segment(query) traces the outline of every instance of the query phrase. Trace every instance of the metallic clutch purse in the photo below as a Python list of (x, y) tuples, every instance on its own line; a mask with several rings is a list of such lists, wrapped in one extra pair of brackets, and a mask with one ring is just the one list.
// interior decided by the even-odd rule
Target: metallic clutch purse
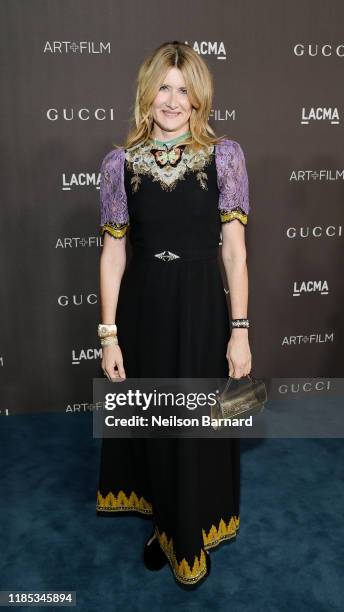
[[(248, 374), (247, 376), (249, 380), (243, 384), (240, 383), (234, 390), (228, 390), (232, 380), (242, 380), (229, 377), (229, 378), (222, 392), (216, 396), (217, 402), (211, 408), (211, 418), (217, 421), (224, 418), (235, 418), (241, 415), (247, 416), (261, 412), (267, 399), (267, 392), (265, 384), (263, 380), (258, 380), (254, 379)], [(219, 423), (212, 426), (215, 429), (219, 429), (223, 426)]]

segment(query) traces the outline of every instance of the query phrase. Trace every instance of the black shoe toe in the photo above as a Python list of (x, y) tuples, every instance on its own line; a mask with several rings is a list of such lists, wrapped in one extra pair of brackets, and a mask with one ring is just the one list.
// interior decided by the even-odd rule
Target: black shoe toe
[(166, 565), (167, 561), (166, 555), (162, 550), (156, 536), (150, 544), (147, 543), (151, 538), (154, 535), (152, 534), (146, 543), (144, 548), (143, 557), (144, 563), (147, 569), (154, 571), (159, 570)]

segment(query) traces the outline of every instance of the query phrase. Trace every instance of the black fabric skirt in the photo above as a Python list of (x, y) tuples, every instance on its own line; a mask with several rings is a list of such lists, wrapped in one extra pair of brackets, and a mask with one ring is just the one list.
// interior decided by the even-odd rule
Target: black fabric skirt
[[(240, 470), (240, 438), (104, 438), (102, 442), (96, 511), (98, 516), (114, 516), (121, 511), (152, 519), (157, 536), (175, 577), (181, 583), (190, 584), (199, 582), (206, 574), (206, 551), (236, 536), (239, 526)], [(201, 377), (226, 379), (229, 370), (226, 355), (226, 349), (230, 334), (228, 310), (218, 259), (218, 248), (183, 253), (183, 257), (168, 261), (154, 257), (155, 250), (135, 249), (123, 276), (119, 294), (116, 317), (117, 331), (127, 377)]]

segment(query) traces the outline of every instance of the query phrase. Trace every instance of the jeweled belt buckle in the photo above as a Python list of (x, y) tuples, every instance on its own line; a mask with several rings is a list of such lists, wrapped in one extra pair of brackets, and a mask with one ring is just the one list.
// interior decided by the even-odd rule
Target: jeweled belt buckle
[(170, 261), (176, 259), (180, 257), (179, 255), (169, 251), (162, 251), (164, 252), (154, 254), (154, 256), (162, 260), (166, 261)]

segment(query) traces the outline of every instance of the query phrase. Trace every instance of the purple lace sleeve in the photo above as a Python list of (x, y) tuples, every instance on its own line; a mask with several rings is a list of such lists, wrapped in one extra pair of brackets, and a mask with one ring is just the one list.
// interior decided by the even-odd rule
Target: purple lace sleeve
[(220, 215), (221, 223), (225, 223), (237, 218), (243, 225), (247, 224), (249, 209), (249, 187), (244, 154), (242, 149), (239, 143), (233, 140), (224, 139), (216, 145), (216, 160), (218, 187), (220, 192), (218, 206)]
[(101, 164), (100, 173), (100, 232), (102, 236), (106, 230), (115, 238), (122, 238), (127, 232), (129, 225), (129, 218), (127, 204), (127, 200), (124, 183), (124, 173), (125, 151), (123, 147), (110, 151), (104, 158)]

